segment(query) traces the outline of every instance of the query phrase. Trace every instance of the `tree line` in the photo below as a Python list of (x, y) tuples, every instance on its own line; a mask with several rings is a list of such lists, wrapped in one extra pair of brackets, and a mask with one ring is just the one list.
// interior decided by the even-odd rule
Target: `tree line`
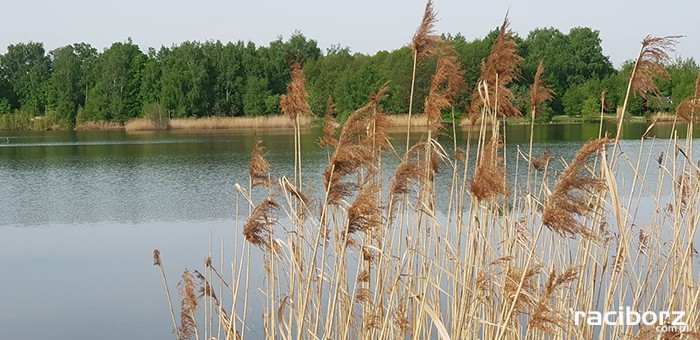
[[(122, 122), (139, 117), (149, 117), (154, 111), (165, 112), (172, 118), (215, 116), (252, 116), (280, 114), (279, 100), (290, 78), (289, 65), (294, 60), (303, 65), (310, 106), (315, 113), (324, 113), (328, 96), (332, 97), (341, 119), (365, 103), (369, 94), (390, 81), (388, 97), (384, 104), (385, 112), (399, 114), (408, 112), (412, 70), (412, 52), (408, 46), (391, 51), (381, 51), (373, 55), (354, 53), (348, 48), (334, 46), (322, 52), (315, 41), (297, 32), (286, 40), (279, 38), (264, 46), (257, 46), (251, 42), (189, 41), (170, 47), (150, 48), (145, 52), (130, 40), (114, 43), (102, 52), (86, 43), (77, 43), (47, 52), (40, 41), (10, 45), (0, 59), (0, 128), (22, 128), (21, 122), (37, 116), (65, 128), (71, 128), (84, 122), (104, 121)], [(553, 99), (543, 107), (543, 120), (558, 114), (592, 116), (600, 115), (601, 102), (611, 114), (623, 100), (632, 63), (628, 62), (619, 70), (614, 68), (608, 57), (603, 54), (599, 32), (584, 26), (565, 33), (555, 28), (534, 29), (524, 38), (515, 36), (520, 56), (524, 59), (519, 77), (509, 86), (515, 96), (514, 105), (526, 113), (529, 103), (529, 87), (540, 61), (545, 65), (544, 79), (553, 92)], [(691, 59), (679, 59), (668, 67), (670, 78), (659, 80), (660, 94), (652, 100), (632, 97), (628, 112), (639, 115), (654, 110), (672, 111), (681, 100), (693, 94), (695, 79), (700, 67)], [(474, 86), (479, 76), (481, 61), (487, 57), (498, 32), (497, 28), (482, 38), (469, 40), (460, 34), (442, 36), (454, 47), (463, 66), (466, 85)], [(429, 58), (419, 64), (416, 73), (414, 112), (422, 112), (423, 99), (427, 96), (437, 60)], [(457, 100), (463, 110), (469, 103), (468, 95)]]

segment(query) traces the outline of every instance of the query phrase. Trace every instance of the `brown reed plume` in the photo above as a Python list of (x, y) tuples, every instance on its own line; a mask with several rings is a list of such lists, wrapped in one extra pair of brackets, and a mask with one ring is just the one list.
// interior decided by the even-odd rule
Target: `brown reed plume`
[(322, 129), (323, 135), (319, 139), (317, 143), (320, 147), (336, 147), (338, 143), (338, 139), (335, 137), (337, 128), (340, 126), (334, 117), (334, 115), (337, 111), (332, 99), (329, 95), (327, 102), (327, 109), (324, 124)]
[(280, 107), (284, 115), (294, 121), (298, 116), (307, 115), (313, 115), (307, 100), (308, 96), (305, 85), (303, 69), (299, 63), (295, 61), (291, 63), (290, 68), (291, 79), (287, 86), (287, 94), (280, 97)]
[(380, 109), (379, 102), (386, 97), (387, 83), (378, 92), (371, 95), (368, 104), (354, 112), (348, 119), (342, 128), (338, 144), (331, 158), (329, 165), (324, 173), (324, 187), (329, 189), (328, 199), (331, 204), (338, 204), (342, 198), (349, 196), (357, 185), (341, 182), (342, 178), (351, 174), (362, 167), (370, 167), (381, 151), (389, 147), (388, 129), (391, 123)]
[(408, 120), (406, 138), (406, 148), (408, 151), (410, 140), (411, 122), (416, 75), (417, 63), (436, 52), (440, 43), (442, 40), (439, 36), (435, 35), (433, 30), (437, 18), (434, 12), (432, 0), (428, 0), (426, 4), (422, 21), (413, 37), (412, 41), (410, 45), (413, 52), (413, 62), (411, 84), (409, 99)]
[(264, 250), (272, 249), (271, 238), (273, 232), (272, 228), (276, 222), (273, 213), (279, 208), (279, 204), (270, 197), (267, 197), (256, 206), (245, 225), (244, 226), (243, 233), (247, 241), (256, 246)]
[(442, 121), (441, 110), (448, 108), (454, 108), (454, 101), (456, 96), (465, 90), (466, 86), (464, 80), (462, 67), (457, 57), (456, 51), (452, 45), (446, 43), (441, 45), (441, 52), (437, 64), (436, 71), (431, 80), (431, 84), (429, 94), (426, 98), (425, 103), (425, 113), (427, 117), (429, 129), (435, 133), (442, 127)]
[[(488, 57), (481, 65), (481, 74), (479, 79), (479, 83), (486, 82), (488, 94), (492, 105), (497, 101), (499, 107), (495, 108), (498, 117), (519, 117), (522, 113), (512, 103), (514, 96), (508, 86), (512, 81), (516, 79), (519, 66), (523, 62), (523, 58), (517, 54), (517, 44), (513, 38), (513, 34), (509, 27), (510, 23), (508, 17), (507, 13), (499, 32)], [(471, 105), (469, 110), (471, 119), (481, 115), (481, 109), (487, 104), (479, 94), (478, 87), (473, 92)]]
[(197, 332), (197, 328), (195, 314), (198, 307), (198, 298), (196, 292), (196, 287), (194, 282), (192, 273), (186, 269), (182, 275), (182, 281), (179, 282), (177, 286), (179, 294), (181, 298), (181, 323), (179, 332), (180, 336), (180, 339), (191, 339)]
[[(540, 265), (536, 265), (526, 270), (516, 267), (509, 267), (506, 274), (504, 288), (504, 297), (507, 302), (505, 305), (514, 305), (514, 310), (523, 313), (527, 313), (536, 301), (534, 297), (536, 290), (536, 277), (542, 267)], [(514, 298), (518, 299), (513, 302)]]
[(262, 140), (256, 137), (254, 141), (254, 144), (251, 155), (251, 159), (249, 167), (249, 173), (251, 181), (251, 187), (254, 188), (260, 186), (270, 189), (272, 184), (269, 171), (271, 167), (268, 161), (264, 157), (264, 148), (262, 145)]
[(555, 332), (555, 326), (560, 326), (566, 323), (566, 318), (552, 307), (555, 293), (563, 289), (565, 285), (575, 281), (578, 277), (580, 267), (569, 267), (561, 275), (557, 275), (555, 268), (551, 271), (540, 298), (534, 309), (533, 315), (529, 322), (529, 326), (542, 331), (553, 336)]
[(359, 231), (365, 233), (370, 230), (374, 230), (382, 225), (382, 209), (379, 201), (378, 200), (379, 184), (368, 184), (363, 186), (360, 192), (348, 211), (348, 221), (347, 232), (349, 236)]
[(421, 60), (435, 53), (441, 40), (439, 36), (434, 34), (434, 26), (437, 20), (437, 18), (433, 8), (432, 0), (428, 0), (424, 12), (423, 18), (419, 27), (414, 35), (411, 43), (411, 47), (417, 60)]
[(601, 180), (590, 175), (582, 174), (589, 158), (605, 148), (611, 142), (606, 137), (587, 142), (579, 151), (572, 162), (564, 171), (559, 181), (555, 185), (553, 193), (546, 199), (543, 211), (542, 221), (546, 226), (560, 235), (573, 237), (580, 235), (591, 238), (593, 234), (575, 216), (586, 216), (592, 213), (592, 207), (587, 204), (588, 198), (596, 193), (606, 189), (605, 185)]
[(674, 48), (681, 36), (675, 36), (657, 37), (647, 36), (642, 42), (642, 47), (635, 67), (636, 69), (631, 80), (632, 90), (646, 98), (647, 93), (651, 93), (655, 95), (659, 95), (659, 89), (655, 82), (654, 78), (668, 79), (669, 76), (664, 64), (670, 61), (669, 53), (674, 51)]
[(542, 172), (546, 169), (546, 167), (551, 160), (555, 158), (554, 157), (548, 150), (545, 150), (542, 155), (539, 156), (532, 161), (532, 167), (536, 170)]
[(531, 115), (532, 121), (536, 118), (538, 106), (543, 102), (552, 99), (552, 91), (545, 84), (542, 78), (544, 70), (544, 65), (542, 61), (540, 61), (534, 78), (533, 83), (530, 88), (530, 93)]
[(681, 102), (678, 106), (676, 111), (678, 116), (679, 117), (687, 122), (695, 121), (700, 113), (700, 74), (699, 72), (696, 79), (694, 96), (686, 99)]
[(505, 176), (501, 158), (498, 154), (499, 142), (492, 137), (489, 142), (484, 147), (481, 153), (476, 169), (474, 178), (470, 180), (470, 191), (477, 200), (482, 201), (488, 201), (506, 193), (506, 187)]

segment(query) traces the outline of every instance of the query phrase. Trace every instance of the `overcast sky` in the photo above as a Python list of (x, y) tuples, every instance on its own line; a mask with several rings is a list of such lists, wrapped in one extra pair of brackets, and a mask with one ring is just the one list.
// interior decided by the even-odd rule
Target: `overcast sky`
[[(265, 45), (279, 36), (286, 39), (296, 30), (315, 40), (324, 51), (333, 44), (350, 47), (353, 52), (374, 53), (380, 50), (392, 50), (407, 44), (420, 21), (425, 0), (348, 0), (342, 1), (320, 0), (272, 1), (263, 0), (241, 1), (129, 0), (111, 1), (89, 0), (24, 0), (3, 2), (0, 23), (0, 52), (4, 53), (8, 44), (32, 41), (43, 42), (47, 50), (77, 42), (86, 42), (101, 50), (116, 41), (125, 41), (128, 36), (142, 48), (168, 46), (187, 40), (251, 41)], [(439, 18), (436, 28), (437, 33), (461, 33), (469, 39), (480, 38), (500, 24), (509, 7), (513, 30), (524, 37), (535, 27), (555, 27), (566, 33), (572, 27), (587, 26), (600, 31), (604, 53), (610, 57), (617, 68), (626, 60), (635, 57), (641, 40), (647, 35), (685, 35), (676, 49), (680, 56), (700, 59), (700, 2), (687, 0), (651, 1), (647, 0), (629, 1), (608, 0), (570, 1), (563, 0), (521, 1), (514, 0), (458, 1), (435, 0), (434, 6)]]

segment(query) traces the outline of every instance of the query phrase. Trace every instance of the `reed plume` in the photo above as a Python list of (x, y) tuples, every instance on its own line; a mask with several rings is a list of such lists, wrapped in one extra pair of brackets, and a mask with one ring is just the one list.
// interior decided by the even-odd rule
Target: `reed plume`
[(466, 86), (464, 80), (462, 67), (457, 57), (456, 52), (451, 44), (442, 44), (441, 51), (437, 64), (436, 71), (431, 80), (431, 84), (429, 94), (426, 98), (425, 103), (425, 113), (427, 117), (429, 129), (435, 133), (442, 127), (442, 121), (441, 110), (448, 108), (454, 108), (454, 101), (456, 96), (460, 93), (465, 90)]
[(295, 61), (291, 63), (290, 68), (291, 79), (287, 86), (287, 95), (280, 95), (280, 107), (284, 115), (294, 122), (298, 116), (309, 115), (313, 114), (307, 101), (308, 95), (306, 90), (303, 69), (299, 63)]
[(441, 40), (439, 36), (434, 34), (434, 27), (437, 20), (436, 12), (434, 12), (432, 0), (428, 0), (426, 5), (421, 23), (413, 37), (411, 44), (411, 47), (417, 60), (421, 60), (435, 53)]
[(196, 292), (196, 288), (193, 275), (187, 268), (182, 275), (182, 280), (177, 284), (178, 292), (181, 298), (181, 323), (179, 332), (180, 336), (180, 339), (191, 339), (197, 332), (197, 328), (195, 314), (198, 307), (198, 298)]
[(552, 304), (554, 298), (554, 294), (560, 291), (566, 285), (573, 282), (578, 278), (578, 273), (581, 267), (568, 267), (561, 275), (557, 275), (556, 270), (553, 269), (549, 276), (539, 300), (534, 309), (533, 315), (529, 322), (529, 326), (542, 331), (553, 336), (555, 332), (555, 326), (560, 326), (567, 322), (564, 316), (560, 313), (556, 311)]
[(542, 172), (546, 169), (546, 167), (551, 160), (555, 158), (554, 157), (548, 150), (545, 150), (543, 154), (539, 156), (532, 161), (532, 167), (536, 170)]
[[(492, 103), (498, 102), (498, 107), (491, 108), (500, 117), (519, 117), (522, 113), (512, 103), (514, 96), (508, 86), (512, 81), (516, 79), (519, 66), (523, 62), (523, 58), (517, 54), (517, 44), (513, 38), (513, 34), (509, 27), (510, 24), (507, 13), (502, 25), (488, 57), (481, 65), (481, 74), (479, 79), (479, 83), (485, 82), (489, 97)], [(481, 109), (488, 105), (479, 93), (477, 88), (473, 92), (471, 105), (469, 111), (471, 119), (481, 115)]]
[(579, 151), (569, 166), (565, 169), (551, 196), (546, 199), (543, 211), (542, 221), (546, 226), (560, 235), (573, 237), (578, 234), (587, 237), (592, 237), (593, 233), (589, 230), (578, 220), (576, 216), (588, 216), (592, 211), (592, 207), (587, 204), (588, 197), (607, 188), (600, 179), (582, 173), (587, 164), (589, 157), (604, 149), (610, 141), (607, 137), (587, 142)]
[[(504, 296), (507, 302), (505, 305), (513, 305), (515, 310), (522, 313), (527, 313), (536, 301), (534, 297), (536, 290), (536, 277), (542, 266), (536, 265), (531, 268), (526, 270), (522, 268), (514, 267), (509, 267), (506, 274), (504, 288)], [(513, 299), (518, 299), (514, 301)]]
[(335, 137), (337, 128), (340, 126), (334, 117), (334, 115), (337, 111), (331, 97), (329, 95), (327, 102), (327, 109), (324, 124), (322, 130), (323, 135), (319, 139), (317, 143), (320, 147), (336, 147), (338, 143), (338, 139)]
[(694, 96), (690, 98), (685, 99), (678, 105), (677, 110), (677, 116), (687, 122), (694, 121), (700, 112), (700, 74), (699, 72), (696, 79)]
[(535, 120), (537, 113), (537, 109), (540, 104), (544, 102), (552, 99), (552, 91), (545, 84), (542, 78), (544, 70), (544, 65), (542, 61), (540, 61), (534, 78), (533, 83), (530, 88), (530, 93), (531, 115), (532, 120)]
[(408, 120), (406, 138), (406, 150), (408, 150), (410, 141), (411, 122), (416, 74), (417, 63), (427, 57), (434, 54), (437, 50), (439, 45), (442, 40), (439, 36), (435, 35), (433, 30), (437, 18), (434, 12), (432, 0), (428, 0), (426, 4), (422, 21), (413, 37), (412, 41), (410, 45), (413, 52), (413, 62), (411, 84), (409, 99)]
[(376, 229), (382, 225), (382, 209), (378, 199), (379, 185), (375, 184), (369, 184), (364, 186), (351, 206), (348, 210), (348, 223), (347, 232), (349, 236), (359, 231), (366, 233), (367, 231)]
[(389, 147), (388, 129), (391, 123), (379, 107), (379, 102), (386, 97), (387, 83), (377, 92), (371, 95), (368, 104), (358, 110), (351, 115), (343, 126), (337, 146), (331, 158), (329, 165), (324, 173), (324, 186), (329, 189), (328, 199), (331, 204), (338, 204), (340, 200), (352, 193), (356, 186), (352, 184), (341, 182), (342, 178), (351, 174), (360, 168), (370, 166), (381, 151)]
[(272, 228), (276, 222), (276, 220), (273, 216), (274, 211), (279, 208), (279, 204), (274, 201), (271, 197), (268, 197), (259, 203), (252, 212), (248, 220), (244, 226), (243, 233), (247, 241), (256, 246), (264, 250), (272, 249), (271, 239), (273, 232)]
[(268, 161), (264, 157), (264, 148), (262, 145), (262, 140), (256, 137), (254, 143), (251, 155), (251, 161), (249, 167), (249, 173), (251, 181), (251, 187), (254, 188), (260, 186), (270, 189), (272, 184), (269, 172), (271, 167)]
[(504, 171), (502, 164), (502, 158), (498, 155), (499, 143), (493, 137), (484, 147), (481, 153), (476, 169), (474, 178), (470, 180), (470, 191), (477, 200), (482, 201), (488, 201), (493, 199), (500, 195), (506, 195), (506, 185)]
[(669, 76), (664, 64), (670, 61), (669, 53), (673, 51), (676, 44), (681, 36), (675, 36), (657, 37), (647, 36), (642, 42), (642, 48), (636, 64), (637, 69), (632, 79), (632, 90), (646, 98), (647, 93), (651, 93), (655, 95), (659, 95), (659, 89), (655, 82), (654, 78), (668, 79)]

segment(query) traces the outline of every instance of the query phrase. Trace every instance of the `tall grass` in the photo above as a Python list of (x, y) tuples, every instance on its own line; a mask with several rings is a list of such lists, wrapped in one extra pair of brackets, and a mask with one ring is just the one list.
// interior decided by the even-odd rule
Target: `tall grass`
[[(694, 243), (700, 219), (700, 173), (690, 139), (684, 144), (674, 133), (668, 140), (640, 139), (637, 158), (610, 150), (626, 150), (617, 138), (601, 137), (584, 144), (573, 159), (554, 159), (551, 155), (517, 151), (517, 158), (504, 157), (509, 144), (498, 123), (514, 114), (505, 85), (512, 79), (518, 62), (506, 19), (491, 55), (482, 68), (482, 77), (476, 88), (470, 118), (474, 127), (465, 145), (456, 140), (453, 123), (454, 153), (448, 153), (436, 138), (445, 132), (436, 117), (455, 106), (452, 100), (462, 73), (448, 51), (441, 55), (426, 106), (427, 128), (422, 139), (402, 152), (395, 150), (387, 132), (391, 123), (380, 107), (386, 93), (386, 85), (370, 96), (368, 103), (350, 116), (336, 137), (331, 100), (320, 144), (328, 149), (328, 165), (323, 175), (303, 172), (298, 119), (308, 112), (299, 69), (293, 67), (289, 93), (282, 105), (286, 116), (295, 126), (295, 155), (294, 180), (272, 178), (262, 145), (258, 140), (252, 150), (248, 186), (236, 185), (236, 216), (247, 208), (247, 218), (237, 232), (245, 238), (242, 250), (236, 241), (233, 260), (221, 260), (219, 271), (208, 256), (203, 273), (186, 271), (181, 280), (181, 318), (176, 338), (235, 339), (247, 336), (288, 339), (383, 339), (387, 338), (500, 339), (562, 339), (682, 338), (698, 335), (700, 302)], [(686, 311), (687, 332), (681, 334), (678, 329), (631, 326), (575, 325), (571, 311), (618, 311), (623, 305), (637, 311)], [(449, 200), (435, 203), (435, 179), (438, 173), (450, 177)], [(264, 263), (264, 285), (251, 288), (251, 263)], [(313, 198), (305, 191), (302, 177), (324, 187), (322, 197)], [(649, 144), (664, 143), (666, 149), (660, 156), (645, 153)], [(506, 176), (523, 170), (528, 168), (527, 186)], [(264, 315), (249, 314), (252, 299), (263, 301)], [(627, 186), (621, 187), (622, 173), (634, 174)], [(397, 169), (387, 169), (386, 157), (395, 158)], [(539, 100), (548, 96), (533, 94), (533, 116)], [(437, 204), (447, 207), (446, 215), (436, 208)], [(383, 172), (394, 172), (389, 182)], [(659, 320), (658, 325), (667, 325), (671, 320)], [(253, 323), (259, 333), (251, 335)]]

